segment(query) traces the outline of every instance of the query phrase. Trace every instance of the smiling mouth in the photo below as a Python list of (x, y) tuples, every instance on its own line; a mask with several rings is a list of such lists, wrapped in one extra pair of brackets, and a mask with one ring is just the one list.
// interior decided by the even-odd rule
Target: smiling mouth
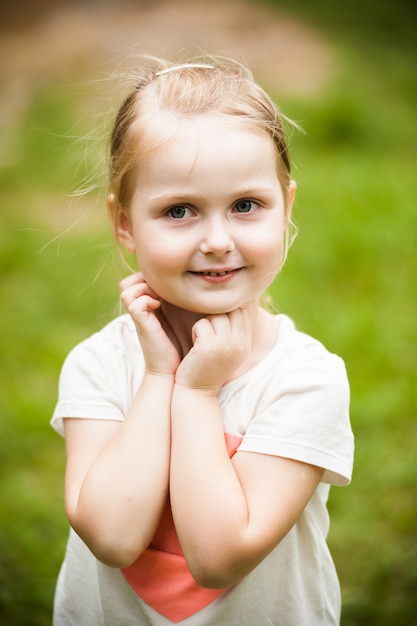
[(205, 276), (218, 277), (222, 277), (234, 273), (240, 269), (241, 268), (235, 268), (237, 269), (230, 270), (226, 270), (218, 272), (212, 271), (208, 271), (192, 272), (195, 274)]

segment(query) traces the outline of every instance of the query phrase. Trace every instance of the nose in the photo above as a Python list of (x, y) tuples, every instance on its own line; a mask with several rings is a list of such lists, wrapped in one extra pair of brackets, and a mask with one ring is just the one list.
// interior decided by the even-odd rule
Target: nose
[(205, 254), (212, 254), (218, 257), (220, 257), (226, 253), (232, 251), (235, 247), (234, 240), (230, 231), (230, 225), (227, 219), (217, 216), (204, 221), (202, 225), (203, 232), (200, 244), (200, 250)]

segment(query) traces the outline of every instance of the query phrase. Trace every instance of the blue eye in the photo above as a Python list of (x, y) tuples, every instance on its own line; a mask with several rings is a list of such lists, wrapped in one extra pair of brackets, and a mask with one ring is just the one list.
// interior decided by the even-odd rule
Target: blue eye
[(180, 205), (177, 206), (171, 207), (168, 212), (169, 216), (175, 219), (181, 219), (189, 215), (189, 210), (187, 207)]
[(235, 210), (239, 213), (249, 213), (255, 210), (257, 205), (254, 201), (248, 200), (239, 200), (235, 205)]

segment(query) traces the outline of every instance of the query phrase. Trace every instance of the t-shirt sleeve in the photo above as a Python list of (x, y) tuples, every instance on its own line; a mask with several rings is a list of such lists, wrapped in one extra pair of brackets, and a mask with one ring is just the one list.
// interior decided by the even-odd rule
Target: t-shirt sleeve
[(272, 391), (248, 426), (239, 449), (243, 451), (255, 451), (297, 460), (324, 468), (323, 482), (338, 485), (344, 485), (350, 482), (352, 473), (354, 441), (349, 418), (350, 391), (345, 366), (339, 357), (313, 346), (302, 353), (302, 357), (289, 363), (284, 374), (275, 379)]
[(63, 418), (84, 418), (122, 421), (132, 400), (133, 374), (131, 366), (122, 345), (107, 333), (97, 333), (81, 343), (70, 352), (65, 361), (60, 374), (58, 401), (51, 420), (51, 425), (59, 434), (64, 435)]

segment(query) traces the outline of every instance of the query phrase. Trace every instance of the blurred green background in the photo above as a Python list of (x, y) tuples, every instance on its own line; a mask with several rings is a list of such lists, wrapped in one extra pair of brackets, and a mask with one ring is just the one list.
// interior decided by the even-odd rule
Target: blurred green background
[[(414, 2), (350, 2), (270, 0), (264, 7), (277, 22), (282, 15), (308, 27), (324, 44), (331, 68), (317, 90), (275, 89), (273, 94), (285, 112), (302, 125), (306, 134), (292, 133), (291, 146), (298, 191), (294, 216), (300, 232), (281, 276), (271, 290), (276, 306), (293, 317), (298, 326), (344, 357), (350, 375), (352, 398), (351, 418), (356, 437), (356, 458), (353, 482), (348, 488), (332, 489), (330, 503), (332, 523), (329, 541), (340, 577), (343, 596), (343, 626), (397, 626), (417, 624), (417, 375), (416, 334), (417, 207), (416, 152), (417, 139), (416, 12)], [(2, 208), (0, 226), (1, 296), (0, 546), (0, 623), (6, 626), (43, 626), (50, 623), (54, 586), (66, 543), (67, 527), (63, 506), (64, 444), (48, 425), (56, 400), (59, 369), (70, 348), (119, 313), (118, 282), (122, 273), (105, 218), (105, 155), (110, 103), (120, 95), (92, 82), (106, 74), (106, 63), (85, 65), (79, 57), (59, 73), (28, 78), (29, 89), (12, 69), (29, 29), (46, 19), (47, 11), (64, 3), (22, 1), (19, 15), (14, 2), (0, 33), (1, 70), (0, 87), (1, 120), (0, 177)], [(278, 67), (296, 62), (297, 58), (272, 57), (268, 61)], [(47, 51), (53, 57), (64, 44), (65, 31), (57, 34), (56, 48)], [(77, 187), (90, 185), (92, 190), (79, 198), (69, 196)], [(251, 34), (247, 27), (239, 43), (243, 52)], [(15, 32), (15, 45), (5, 57), (5, 46)], [(187, 10), (185, 2), (178, 6), (178, 12)], [(153, 3), (142, 3), (148, 12)]]

